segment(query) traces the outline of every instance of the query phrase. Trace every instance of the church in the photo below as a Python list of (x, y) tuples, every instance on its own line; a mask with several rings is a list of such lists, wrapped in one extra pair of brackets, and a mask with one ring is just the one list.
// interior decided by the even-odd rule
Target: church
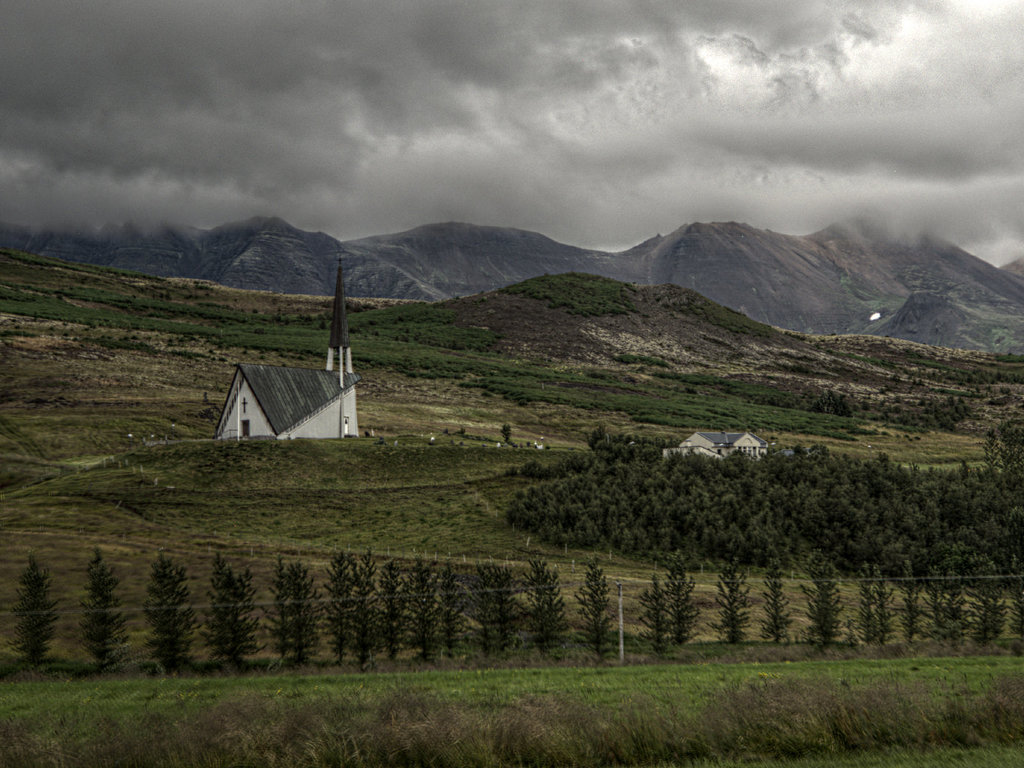
[(216, 439), (230, 440), (251, 439), (285, 439), (302, 438), (323, 439), (359, 436), (355, 386), (361, 377), (353, 371), (344, 293), (342, 270), (339, 262), (326, 366), (325, 370), (238, 363), (215, 434)]

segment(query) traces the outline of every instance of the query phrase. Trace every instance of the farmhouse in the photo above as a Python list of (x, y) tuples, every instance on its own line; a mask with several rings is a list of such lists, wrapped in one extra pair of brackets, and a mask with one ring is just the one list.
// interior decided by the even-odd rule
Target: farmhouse
[(709, 432), (696, 432), (676, 447), (663, 449), (663, 456), (667, 458), (674, 454), (681, 454), (686, 455), (693, 454), (707, 456), (715, 458), (723, 458), (736, 452), (755, 458), (760, 458), (766, 454), (768, 445), (766, 441), (749, 432), (741, 433)]
[[(216, 431), (216, 439), (250, 439), (333, 438), (358, 436), (355, 386), (361, 377), (353, 371), (346, 313), (342, 270), (339, 263), (326, 367), (322, 370), (238, 363)], [(336, 356), (339, 370), (333, 371)]]

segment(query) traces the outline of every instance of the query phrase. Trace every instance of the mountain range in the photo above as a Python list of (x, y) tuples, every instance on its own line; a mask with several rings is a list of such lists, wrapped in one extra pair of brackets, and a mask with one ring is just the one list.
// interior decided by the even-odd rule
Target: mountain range
[(835, 225), (805, 236), (785, 235), (735, 222), (689, 224), (616, 253), (564, 245), (536, 232), (451, 222), (423, 226), (399, 233), (342, 241), (323, 233), (303, 231), (278, 218), (256, 218), (211, 229), (168, 227), (146, 230), (131, 225), (79, 231), (0, 225), (0, 245), (42, 255), (159, 275), (209, 280), (232, 287), (300, 294), (327, 295), (332, 289), (336, 262), (341, 259), (350, 296), (436, 300), (485, 292), (543, 274), (582, 272), (642, 285), (673, 284), (689, 288), (761, 322), (787, 329), (823, 334), (859, 333), (897, 337), (930, 344), (1005, 352), (1024, 353), (1024, 272), (1019, 264), (1000, 270), (951, 243), (929, 237), (899, 238), (864, 220)]

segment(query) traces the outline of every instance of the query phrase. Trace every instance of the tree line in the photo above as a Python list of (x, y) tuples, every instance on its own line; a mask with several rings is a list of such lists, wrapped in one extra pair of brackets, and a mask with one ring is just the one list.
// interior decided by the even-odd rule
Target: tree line
[(726, 562), (734, 559), (746, 566), (765, 567), (773, 560), (801, 568), (812, 552), (821, 552), (845, 574), (876, 564), (884, 575), (898, 576), (908, 560), (915, 575), (949, 572), (966, 575), (1005, 572), (1016, 562), (1024, 562), (1024, 428), (1005, 424), (988, 436), (985, 467), (961, 466), (958, 471), (926, 470), (902, 466), (882, 454), (868, 460), (835, 455), (822, 448), (773, 453), (755, 462), (739, 454), (722, 460), (693, 456), (662, 457), (665, 441), (607, 434), (599, 430), (590, 436), (592, 451), (574, 453), (554, 467), (530, 463), (517, 471), (539, 481), (517, 494), (507, 511), (507, 521), (560, 547), (607, 548), (642, 557), (656, 557), (665, 552), (682, 551), (690, 561)]
[[(558, 571), (540, 559), (531, 560), (522, 574), (503, 564), (480, 563), (468, 574), (418, 557), (405, 572), (393, 558), (380, 565), (369, 550), (360, 556), (340, 552), (331, 559), (321, 585), (304, 563), (277, 560), (271, 580), (271, 601), (258, 605), (252, 570), (235, 567), (218, 554), (215, 558), (202, 622), (192, 603), (185, 566), (161, 553), (152, 565), (142, 608), (147, 629), (144, 647), (159, 671), (174, 672), (193, 666), (195, 636), (202, 635), (212, 660), (236, 669), (244, 669), (263, 648), (260, 638), (267, 638), (282, 662), (300, 666), (315, 661), (325, 645), (332, 663), (354, 662), (367, 669), (379, 658), (411, 653), (425, 661), (474, 647), (489, 657), (526, 647), (547, 655), (560, 648), (582, 647), (602, 658), (612, 647), (613, 615), (609, 581), (596, 559), (590, 561), (574, 595), (576, 611), (571, 615), (563, 596)], [(837, 643), (884, 645), (900, 637), (909, 643), (924, 637), (957, 644), (968, 638), (990, 644), (1009, 630), (1013, 636), (1024, 639), (1024, 575), (990, 578), (948, 575), (923, 579), (912, 576), (908, 563), (900, 579), (883, 578), (877, 566), (863, 567), (856, 582), (859, 593), (853, 605), (843, 606), (836, 567), (820, 553), (813, 553), (800, 589), (804, 599), (798, 611), (792, 604), (792, 590), (785, 590), (780, 563), (773, 559), (760, 582), (758, 624), (752, 628), (754, 602), (747, 570), (734, 558), (724, 564), (715, 585), (714, 607), (704, 621), (723, 643), (740, 643), (756, 637), (775, 643), (804, 642), (823, 647)], [(705, 609), (695, 598), (696, 584), (682, 552), (667, 556), (663, 576), (656, 573), (638, 596), (640, 637), (653, 654), (662, 655), (693, 640)], [(130, 661), (126, 617), (117, 593), (119, 581), (97, 548), (88, 565), (85, 593), (80, 604), (80, 640), (98, 671), (120, 668)], [(48, 570), (30, 555), (16, 591), (14, 648), (23, 664), (37, 666), (47, 663), (58, 614)]]

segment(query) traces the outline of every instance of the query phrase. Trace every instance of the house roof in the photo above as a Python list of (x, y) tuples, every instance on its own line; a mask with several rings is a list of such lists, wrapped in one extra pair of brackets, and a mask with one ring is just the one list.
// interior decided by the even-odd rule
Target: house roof
[[(275, 433), (279, 434), (316, 412), (341, 395), (343, 390), (339, 385), (339, 373), (325, 370), (250, 364), (238, 364), (238, 370), (245, 377)], [(345, 389), (354, 386), (360, 379), (359, 374), (345, 373), (344, 377)]]
[(767, 445), (767, 442), (751, 433), (700, 432), (698, 432), (699, 435), (717, 445), (731, 445), (748, 433), (761, 445)]

